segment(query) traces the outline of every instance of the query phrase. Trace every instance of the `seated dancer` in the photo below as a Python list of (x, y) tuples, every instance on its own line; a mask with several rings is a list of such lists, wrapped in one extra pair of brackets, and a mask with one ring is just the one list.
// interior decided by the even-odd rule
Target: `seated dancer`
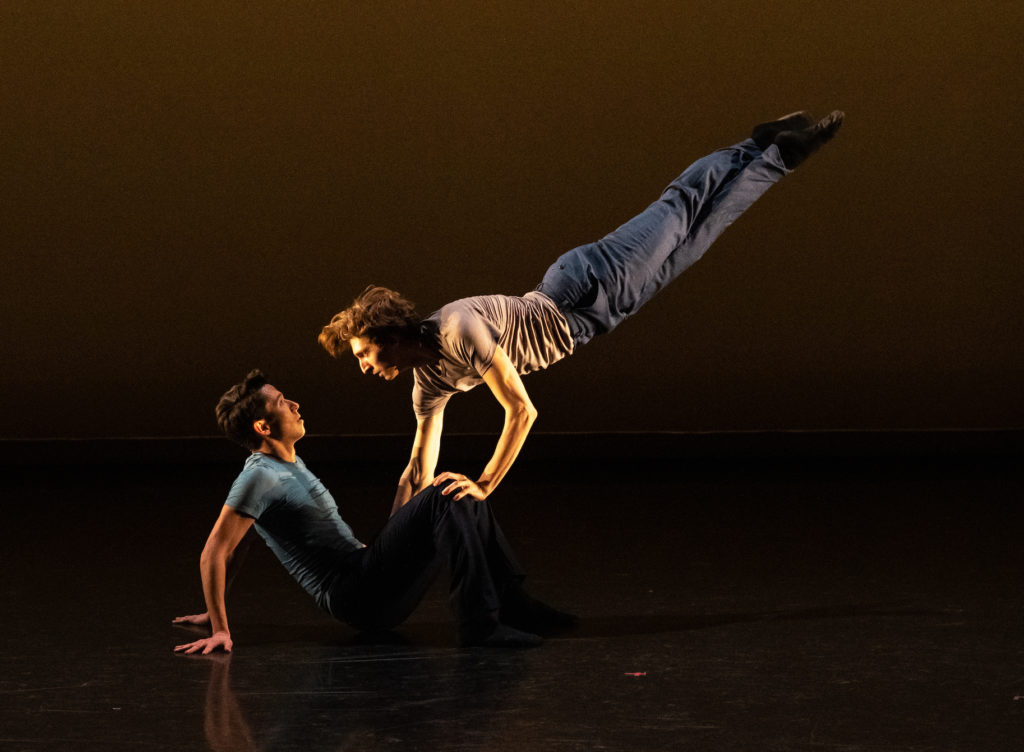
[[(430, 483), (446, 486), (443, 494), (484, 500), (494, 491), (517, 457), (537, 414), (519, 376), (544, 368), (573, 353), (576, 347), (617, 326), (702, 256), (716, 238), (764, 192), (832, 138), (840, 127), (845, 114), (837, 110), (817, 122), (805, 111), (755, 126), (749, 139), (706, 156), (689, 166), (645, 211), (600, 240), (565, 252), (547, 271), (537, 289), (522, 296), (488, 295), (455, 300), (423, 319), (411, 303), (392, 290), (371, 285), (323, 328), (318, 341), (336, 359), (351, 350), (363, 372), (391, 380), (410, 367), (415, 375), (412, 397), (417, 426), (411, 458), (399, 482), (392, 514)], [(484, 382), (505, 410), (505, 424), (492, 457), (476, 480), (450, 471), (434, 477), (446, 404), (453, 394)]]
[(175, 647), (178, 652), (207, 654), (215, 650), (231, 651), (233, 645), (226, 610), (226, 593), (240, 561), (235, 549), (253, 525), (288, 571), (326, 612), (360, 630), (389, 629), (403, 622), (416, 607), (442, 566), (447, 565), (451, 576), (450, 600), (457, 619), (458, 640), (462, 646), (527, 647), (538, 645), (542, 634), (573, 625), (575, 618), (559, 612), (528, 596), (521, 587), (524, 573), (486, 503), (456, 500), (432, 486), (413, 497), (368, 546), (359, 541), (340, 515), (333, 497), (296, 454), (294, 444), (306, 434), (298, 403), (285, 398), (257, 369), (223, 395), (216, 409), (218, 422), (225, 434), (252, 452), (231, 490), (203, 550), (200, 562), (206, 613), (175, 618), (174, 623), (210, 627), (212, 636)]

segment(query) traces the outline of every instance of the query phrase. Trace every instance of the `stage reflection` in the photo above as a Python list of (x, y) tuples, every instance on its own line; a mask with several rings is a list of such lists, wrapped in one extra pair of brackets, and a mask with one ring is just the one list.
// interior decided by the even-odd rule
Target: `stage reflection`
[(529, 657), (518, 651), (423, 650), (410, 647), (344, 647), (318, 657), (287, 656), (271, 658), (222, 654), (181, 659), (208, 664), (209, 673), (205, 696), (203, 732), (209, 748), (215, 752), (303, 749), (361, 750), (414, 741), (417, 748), (434, 749), (450, 748), (454, 741), (461, 750), (501, 749), (501, 719), (522, 681)]

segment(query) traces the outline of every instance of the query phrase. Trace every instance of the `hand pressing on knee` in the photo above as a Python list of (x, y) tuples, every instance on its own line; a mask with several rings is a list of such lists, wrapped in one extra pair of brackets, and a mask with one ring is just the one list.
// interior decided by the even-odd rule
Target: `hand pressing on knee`
[(443, 472), (434, 479), (433, 487), (440, 487), (442, 495), (447, 496), (454, 494), (453, 500), (460, 500), (468, 496), (474, 500), (485, 500), (489, 494), (476, 482), (461, 474), (450, 472)]

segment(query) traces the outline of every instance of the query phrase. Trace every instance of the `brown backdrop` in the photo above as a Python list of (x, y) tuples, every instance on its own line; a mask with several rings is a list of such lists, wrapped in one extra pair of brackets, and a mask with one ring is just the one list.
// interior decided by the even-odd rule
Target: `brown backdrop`
[[(369, 281), (394, 286), (429, 310), (457, 296), (530, 290), (558, 253), (600, 236), (644, 207), (690, 160), (746, 136), (754, 122), (798, 108), (847, 110), (848, 122), (837, 142), (771, 191), (720, 240), (706, 258), (633, 320), (527, 384), (547, 431), (1010, 427), (1024, 424), (1022, 333), (1021, 48), (1024, 6), (1015, 2), (708, 2), (643, 0), (587, 2), (216, 3), (21, 2), (0, 9), (0, 236), (2, 255), (4, 438), (215, 434), (211, 404), (250, 367), (260, 365), (303, 404), (311, 432), (386, 433), (411, 431), (408, 387), (360, 378), (353, 362), (332, 363), (314, 342), (319, 327)], [(449, 430), (498, 430), (498, 407), (479, 390), (449, 409)]]

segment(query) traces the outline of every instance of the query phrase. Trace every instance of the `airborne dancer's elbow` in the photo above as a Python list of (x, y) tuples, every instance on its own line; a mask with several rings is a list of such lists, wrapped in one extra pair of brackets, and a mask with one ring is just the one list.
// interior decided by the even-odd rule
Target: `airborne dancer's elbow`
[(516, 412), (516, 417), (527, 426), (531, 426), (536, 420), (538, 416), (538, 412), (532, 402), (527, 402), (519, 407)]
[(415, 489), (419, 489), (423, 483), (424, 477), (423, 471), (420, 462), (413, 460), (405, 469), (401, 477), (400, 482), (408, 485)]

